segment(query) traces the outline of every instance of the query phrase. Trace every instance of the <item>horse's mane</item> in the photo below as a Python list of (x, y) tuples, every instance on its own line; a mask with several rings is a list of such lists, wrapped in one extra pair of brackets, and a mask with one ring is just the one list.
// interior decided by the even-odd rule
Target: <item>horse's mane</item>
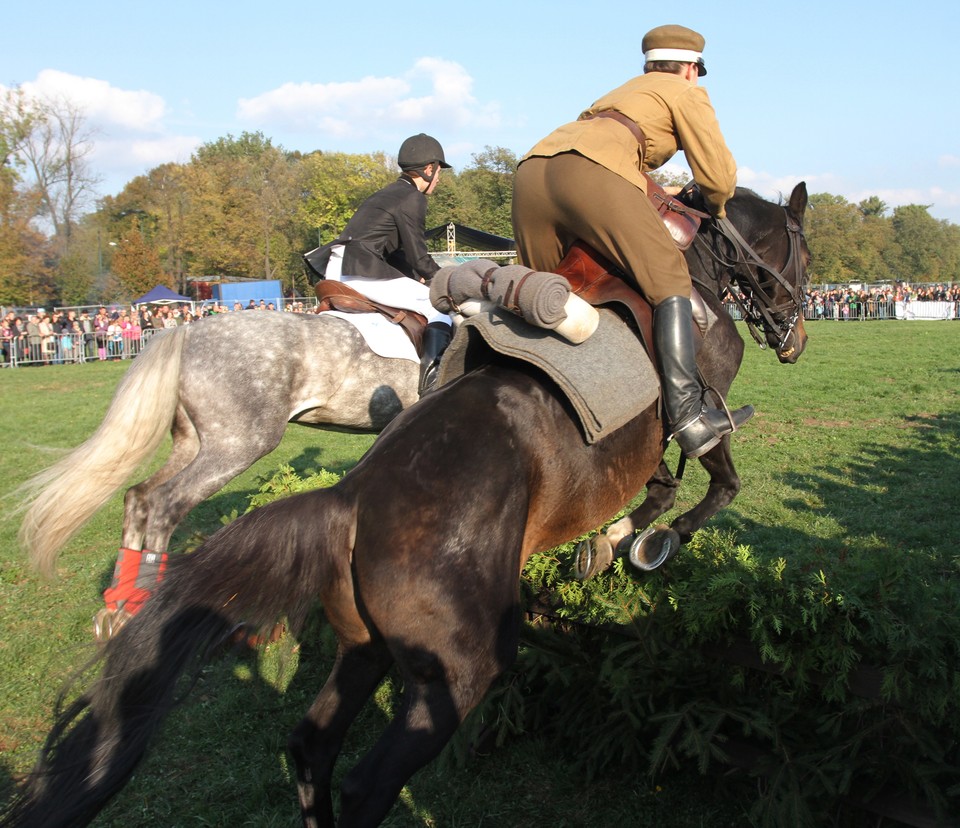
[[(691, 182), (681, 190), (677, 197), (683, 204), (703, 212), (708, 212), (705, 200), (698, 186)], [(778, 202), (771, 202), (761, 196), (755, 191), (747, 187), (737, 186), (732, 201), (746, 197), (760, 202), (777, 206), (782, 206), (786, 204), (782, 192), (779, 196)]]

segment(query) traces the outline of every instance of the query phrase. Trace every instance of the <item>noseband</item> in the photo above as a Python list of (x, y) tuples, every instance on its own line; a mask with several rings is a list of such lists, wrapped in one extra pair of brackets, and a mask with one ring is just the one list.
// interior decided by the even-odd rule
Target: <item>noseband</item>
[[(741, 311), (753, 338), (763, 348), (767, 347), (767, 335), (778, 341), (777, 352), (782, 351), (801, 317), (806, 302), (802, 255), (803, 229), (783, 207), (789, 248), (786, 264), (782, 272), (764, 261), (727, 218), (714, 219), (709, 226), (712, 234), (712, 245), (698, 237), (713, 259), (731, 274), (739, 290), (727, 290)], [(788, 301), (776, 303), (773, 294), (777, 282), (789, 295)], [(793, 277), (793, 284), (786, 278), (785, 273)]]

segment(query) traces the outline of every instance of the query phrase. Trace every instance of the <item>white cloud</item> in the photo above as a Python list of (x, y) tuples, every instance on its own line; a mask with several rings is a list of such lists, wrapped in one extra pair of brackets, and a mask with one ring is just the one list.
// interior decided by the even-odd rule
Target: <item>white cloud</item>
[(93, 156), (98, 166), (106, 166), (143, 171), (168, 162), (186, 163), (194, 151), (202, 142), (200, 138), (193, 136), (172, 135), (167, 136), (132, 137), (100, 139), (96, 141)]
[(827, 191), (832, 192), (831, 183), (834, 179), (830, 174), (812, 174), (804, 175), (791, 173), (783, 175), (775, 175), (765, 172), (759, 172), (747, 167), (739, 167), (737, 175), (739, 185), (753, 190), (763, 197), (776, 201), (782, 197), (784, 200), (788, 198), (796, 185), (802, 182), (806, 183), (808, 193)]
[(494, 103), (480, 104), (472, 94), (473, 79), (462, 65), (452, 61), (426, 57), (419, 60), (400, 77), (366, 77), (356, 81), (321, 83), (288, 83), (252, 98), (243, 98), (238, 102), (237, 117), (255, 127), (267, 127), (276, 132), (307, 132), (330, 137), (361, 137), (386, 131), (435, 129), (456, 130), (477, 126), (496, 126), (500, 120), (498, 106)]
[(120, 127), (124, 129), (147, 132), (159, 132), (167, 112), (167, 107), (162, 97), (144, 90), (124, 90), (98, 79), (78, 76), (51, 69), (40, 71), (35, 81), (23, 83), (21, 88), (30, 97), (68, 100), (82, 110), (90, 123), (100, 128)]
[[(862, 182), (832, 173), (819, 173), (778, 176), (741, 167), (738, 171), (738, 183), (754, 190), (762, 196), (770, 199), (787, 198), (795, 185), (801, 181), (806, 181), (808, 193), (828, 193), (841, 196), (852, 204), (858, 204), (865, 199), (876, 196), (887, 205), (889, 215), (895, 207), (913, 204), (931, 206), (930, 214), (937, 218), (943, 218), (956, 223), (960, 217), (960, 187), (954, 189), (940, 185), (894, 186), (864, 186)], [(945, 164), (942, 157), (940, 163)]]
[(203, 140), (198, 136), (171, 133), (166, 122), (171, 114), (163, 97), (149, 91), (121, 89), (102, 80), (74, 75), (46, 68), (32, 81), (21, 83), (20, 88), (30, 98), (68, 101), (80, 110), (87, 126), (92, 130), (90, 160), (95, 172), (103, 179), (103, 192), (118, 192), (129, 180), (161, 164), (172, 162), (185, 163)]

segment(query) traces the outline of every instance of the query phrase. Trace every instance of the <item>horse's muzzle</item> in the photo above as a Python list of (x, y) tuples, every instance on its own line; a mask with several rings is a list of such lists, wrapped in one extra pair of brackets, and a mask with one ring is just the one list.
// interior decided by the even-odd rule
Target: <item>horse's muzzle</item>
[(776, 353), (780, 362), (784, 364), (795, 364), (805, 349), (807, 342), (807, 338), (802, 319), (799, 319), (788, 335), (782, 346), (776, 347)]

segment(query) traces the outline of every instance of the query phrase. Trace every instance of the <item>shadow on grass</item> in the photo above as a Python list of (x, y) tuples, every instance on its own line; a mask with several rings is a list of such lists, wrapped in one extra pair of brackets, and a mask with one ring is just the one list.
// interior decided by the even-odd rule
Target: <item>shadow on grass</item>
[[(822, 518), (838, 525), (840, 532), (828, 537), (779, 525), (765, 525), (736, 510), (736, 503), (714, 519), (713, 526), (736, 531), (739, 540), (759, 552), (769, 548), (782, 555), (786, 550), (841, 554), (852, 548), (916, 550), (923, 549), (955, 554), (960, 542), (955, 503), (960, 502), (960, 414), (954, 413), (909, 416), (904, 419), (902, 439), (897, 447), (861, 440), (859, 446), (845, 448), (843, 465), (829, 463), (829, 457), (812, 472), (781, 471), (774, 477), (779, 483), (805, 496), (784, 498), (782, 506), (802, 517), (807, 512), (815, 523)], [(748, 482), (741, 497), (750, 495)]]

